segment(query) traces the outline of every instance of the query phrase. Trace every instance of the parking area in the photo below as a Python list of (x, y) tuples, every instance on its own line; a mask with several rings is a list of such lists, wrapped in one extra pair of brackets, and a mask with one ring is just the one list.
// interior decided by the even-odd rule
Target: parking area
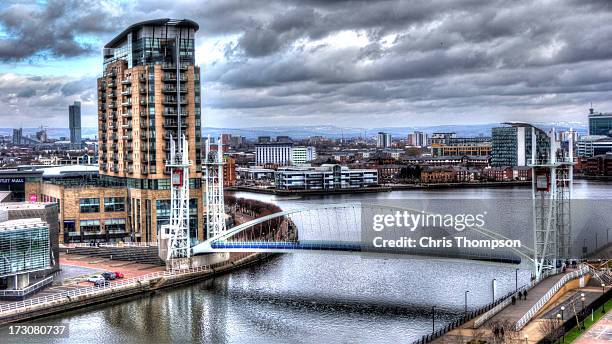
[[(88, 277), (101, 274), (105, 272), (121, 272), (125, 278), (138, 277), (149, 273), (166, 270), (164, 266), (145, 264), (116, 260), (62, 253), (60, 256), (60, 262), (61, 270), (55, 277), (53, 285), (29, 296), (26, 299), (42, 297), (53, 294), (94, 285), (93, 283), (85, 281)], [(0, 304), (10, 303), (15, 301), (4, 301), (0, 300)]]

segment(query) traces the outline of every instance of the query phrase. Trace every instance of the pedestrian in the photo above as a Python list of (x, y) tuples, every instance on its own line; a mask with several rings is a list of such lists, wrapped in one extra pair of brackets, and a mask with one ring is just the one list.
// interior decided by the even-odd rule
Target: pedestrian
[(502, 339), (504, 336), (504, 329), (502, 326), (500, 329), (500, 335)]
[(526, 289), (523, 293), (524, 299), (525, 301), (527, 298), (527, 291)]
[(512, 299), (512, 305), (515, 305), (516, 301), (516, 298), (513, 294)]

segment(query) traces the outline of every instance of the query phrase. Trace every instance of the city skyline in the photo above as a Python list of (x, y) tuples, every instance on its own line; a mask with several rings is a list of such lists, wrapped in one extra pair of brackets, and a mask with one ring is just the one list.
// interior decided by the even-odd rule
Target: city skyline
[(610, 39), (612, 5), (604, 1), (575, 1), (524, 3), (519, 2), (501, 7), (493, 1), (485, 6), (471, 1), (435, 1), (422, 5), (398, 1), (337, 3), (307, 2), (259, 4), (241, 1), (229, 1), (200, 4), (192, 2), (101, 2), (94, 4), (66, 1), (51, 1), (34, 5), (17, 2), (0, 5), (0, 119), (3, 127), (40, 126), (68, 127), (67, 105), (81, 101), (83, 127), (96, 126), (96, 78), (102, 74), (100, 53), (102, 46), (122, 28), (141, 20), (170, 17), (192, 19), (202, 27), (197, 36), (196, 62), (202, 69), (203, 127), (250, 127), (294, 124), (298, 121), (310, 125), (328, 124), (368, 128), (385, 122), (393, 126), (416, 126), (467, 123), (491, 123), (512, 120), (545, 122), (562, 121), (586, 123), (586, 115), (591, 102), (597, 111), (610, 111), (611, 53), (603, 48)]

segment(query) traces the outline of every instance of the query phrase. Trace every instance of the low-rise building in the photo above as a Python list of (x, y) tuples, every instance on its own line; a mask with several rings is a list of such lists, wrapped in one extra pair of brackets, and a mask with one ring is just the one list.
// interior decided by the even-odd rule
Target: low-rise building
[(451, 183), (457, 181), (457, 175), (455, 170), (453, 167), (435, 166), (430, 166), (425, 168), (421, 172), (421, 177), (420, 179), (422, 183)]
[(512, 167), (490, 167), (486, 168), (482, 171), (483, 178), (489, 181), (508, 181), (513, 180), (513, 175), (514, 175)]
[(14, 299), (23, 298), (47, 285), (51, 284), (53, 280), (51, 274), (59, 270), (59, 252), (57, 214), (56, 204), (16, 202), (18, 203), (0, 203), (0, 297)]
[(374, 169), (350, 169), (344, 166), (326, 164), (319, 167), (299, 168), (279, 168), (275, 173), (275, 188), (282, 190), (313, 190), (336, 189), (361, 188), (378, 185), (378, 172)]

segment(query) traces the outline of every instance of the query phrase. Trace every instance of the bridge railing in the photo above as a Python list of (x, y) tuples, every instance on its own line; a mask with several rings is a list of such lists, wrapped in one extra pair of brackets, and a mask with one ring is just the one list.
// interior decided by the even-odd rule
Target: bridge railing
[(538, 300), (538, 302), (531, 307), (529, 311), (522, 316), (517, 322), (515, 326), (515, 331), (520, 331), (541, 309), (565, 284), (574, 279), (581, 277), (589, 272), (589, 268), (586, 266), (581, 266), (579, 269), (567, 274), (554, 284), (552, 288)]
[[(430, 334), (422, 336), (419, 340), (414, 341), (413, 344), (423, 344), (428, 343), (440, 337), (446, 333), (455, 329), (461, 326), (467, 322), (492, 310), (499, 306), (511, 298), (517, 291), (512, 291), (508, 293), (492, 302), (472, 311), (467, 312), (461, 317), (449, 323), (443, 327), (438, 329)], [(525, 285), (520, 290), (526, 289), (529, 286)]]
[(82, 287), (68, 291), (61, 292), (44, 296), (1, 305), (0, 306), (0, 316), (6, 315), (5, 312), (9, 312), (37, 305), (46, 304), (66, 299), (70, 299), (76, 297), (86, 295), (93, 295), (101, 293), (111, 289), (123, 286), (139, 284), (157, 278), (162, 277), (179, 276), (197, 272), (212, 271), (212, 266), (204, 266), (202, 267), (170, 271), (162, 271), (150, 273), (144, 275), (107, 282), (100, 286), (92, 286)]

